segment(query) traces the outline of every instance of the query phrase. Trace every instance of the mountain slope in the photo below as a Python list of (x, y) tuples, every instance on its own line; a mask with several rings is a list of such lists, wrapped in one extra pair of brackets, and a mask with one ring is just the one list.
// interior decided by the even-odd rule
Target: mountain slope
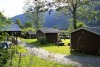
[[(57, 14), (58, 12), (54, 10), (50, 13), (52, 14), (49, 14), (46, 10), (45, 15), (45, 21), (43, 25), (45, 27), (55, 27), (61, 29), (67, 29), (69, 24), (70, 23), (66, 20), (69, 18), (64, 16), (66, 15), (58, 16)], [(23, 25), (26, 21), (29, 21), (25, 18), (25, 14), (22, 14), (12, 17), (12, 19), (14, 22), (16, 18), (19, 18), (21, 21)], [(100, 24), (99, 21), (95, 23), (86, 23), (87, 25), (91, 27), (95, 27), (99, 26), (100, 28)], [(100, 10), (98, 9), (97, 8), (100, 8), (98, 7), (97, 7), (96, 9), (96, 10)]]
[[(45, 12), (45, 21), (43, 26), (46, 27), (56, 27), (62, 29), (66, 29), (68, 26), (68, 21), (67, 21), (65, 16), (64, 15), (62, 16), (57, 16), (57, 11), (53, 10), (51, 14), (50, 14), (47, 12)], [(14, 22), (16, 18), (19, 18), (21, 21), (23, 25), (27, 20), (28, 21), (27, 19), (26, 21), (25, 15), (26, 14), (22, 14), (12, 17), (12, 19)]]

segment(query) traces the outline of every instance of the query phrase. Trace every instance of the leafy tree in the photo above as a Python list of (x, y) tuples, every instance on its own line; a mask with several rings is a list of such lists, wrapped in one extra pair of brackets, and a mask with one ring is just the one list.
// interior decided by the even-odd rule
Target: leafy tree
[[(87, 25), (83, 22), (79, 20), (77, 20), (76, 26), (78, 27), (76, 28), (87, 27)], [(73, 20), (70, 19), (69, 27), (68, 28), (68, 32), (72, 32), (74, 30), (73, 26), (72, 22), (73, 24)]]
[(18, 17), (15, 21), (15, 23), (19, 25), (20, 28), (24, 28), (23, 27), (22, 23)]
[(31, 28), (23, 28), (25, 29), (21, 29), (22, 33), (25, 33), (29, 31), (33, 31), (34, 33), (35, 29)]
[(10, 18), (6, 18), (5, 25), (12, 24), (13, 23)]
[(5, 35), (8, 33), (4, 33), (3, 29), (4, 30), (5, 30), (5, 26), (7, 26), (7, 25), (12, 23), (10, 19), (10, 18), (5, 17), (3, 14), (3, 12), (0, 12), (0, 35), (1, 33), (0, 37), (0, 41), (4, 41), (6, 37)]
[(0, 48), (0, 67), (4, 67), (2, 66), (7, 63), (7, 59), (9, 58), (9, 51), (3, 48)]
[[(10, 18), (5, 17), (3, 14), (3, 12), (0, 12), (0, 42), (1, 43), (1, 41), (4, 41), (6, 37), (5, 35), (8, 33), (4, 33), (5, 26), (9, 24), (11, 24), (11, 22)], [(0, 67), (5, 67), (5, 65), (7, 62), (7, 60), (9, 60), (11, 52), (10, 49), (2, 48), (1, 45), (0, 43), (0, 45)], [(10, 66), (11, 66), (11, 65), (10, 64)]]
[(19, 18), (16, 19), (16, 25), (17, 23), (20, 27), (21, 23), (21, 22)]
[[(3, 28), (5, 23), (3, 22), (6, 20), (6, 16), (5, 18), (2, 12), (0, 12), (0, 44), (3, 39), (2, 32), (2, 30)], [(3, 65), (3, 62), (5, 54), (5, 50), (1, 48), (0, 49), (0, 67), (4, 66)]]
[[(55, 2), (53, 2), (53, 3), (57, 9), (57, 11), (60, 11), (64, 13), (64, 15), (69, 16), (70, 16), (70, 17), (72, 21), (71, 23), (70, 21), (71, 26), (73, 26), (73, 29), (77, 29), (78, 27), (77, 28), (77, 23), (78, 21), (82, 21), (83, 22), (88, 21), (90, 22), (90, 19), (92, 22), (93, 18), (97, 17), (98, 13), (98, 12), (94, 10), (96, 3), (95, 1), (83, 0), (55, 0)], [(83, 21), (84, 19), (86, 20), (84, 21)]]
[(86, 27), (86, 24), (85, 23), (81, 21), (77, 21), (77, 25), (76, 23), (77, 27), (77, 28)]
[(3, 12), (0, 12), (0, 26), (1, 28), (6, 25), (11, 24), (11, 22), (10, 18), (5, 17), (3, 14)]
[(3, 27), (5, 23), (6, 17), (5, 18), (2, 12), (0, 12), (0, 28), (2, 31), (2, 27)]
[(24, 27), (27, 28), (32, 28), (33, 26), (31, 22), (27, 21), (27, 23), (26, 21)]
[(44, 2), (41, 0), (28, 0), (25, 5), (24, 9), (26, 14), (26, 18), (30, 20), (29, 21), (31, 20), (33, 25), (36, 30), (36, 31), (41, 28), (44, 21), (44, 10), (45, 12), (44, 7)]

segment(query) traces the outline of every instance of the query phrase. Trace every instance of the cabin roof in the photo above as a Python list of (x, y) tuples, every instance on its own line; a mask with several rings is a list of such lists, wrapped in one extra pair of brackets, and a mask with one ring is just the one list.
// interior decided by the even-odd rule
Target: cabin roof
[(36, 33), (32, 31), (28, 31), (27, 33), (32, 34), (36, 34)]
[(100, 35), (100, 27), (85, 27), (77, 29), (70, 33), (73, 33), (79, 30), (83, 29), (89, 31), (98, 35)]
[(21, 31), (19, 26), (16, 24), (12, 24), (10, 25), (9, 25), (5, 27), (5, 31)]
[(61, 31), (57, 29), (49, 28), (44, 28), (39, 30), (42, 31), (44, 33), (60, 33)]

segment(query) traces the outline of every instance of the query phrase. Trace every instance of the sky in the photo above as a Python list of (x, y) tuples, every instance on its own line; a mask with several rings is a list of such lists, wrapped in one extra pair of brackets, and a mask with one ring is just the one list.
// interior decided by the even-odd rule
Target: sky
[(18, 15), (18, 14), (22, 14), (24, 12), (23, 9), (25, 2), (25, 0), (0, 0), (0, 11), (4, 11), (4, 15), (8, 17), (12, 17)]
[[(24, 8), (25, 2), (27, 0), (0, 0), (0, 11), (3, 11), (5, 16), (10, 18), (11, 17), (24, 13), (23, 6)], [(52, 3), (52, 0), (48, 0), (46, 1), (51, 1)], [(43, 0), (43, 1), (44, 1), (45, 0)]]

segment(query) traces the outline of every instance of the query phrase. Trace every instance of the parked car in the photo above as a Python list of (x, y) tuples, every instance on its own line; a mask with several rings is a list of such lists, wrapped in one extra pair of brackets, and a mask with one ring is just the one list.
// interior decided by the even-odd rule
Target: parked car
[(12, 46), (12, 42), (8, 41), (5, 41), (1, 43), (0, 46), (2, 48), (10, 48)]

